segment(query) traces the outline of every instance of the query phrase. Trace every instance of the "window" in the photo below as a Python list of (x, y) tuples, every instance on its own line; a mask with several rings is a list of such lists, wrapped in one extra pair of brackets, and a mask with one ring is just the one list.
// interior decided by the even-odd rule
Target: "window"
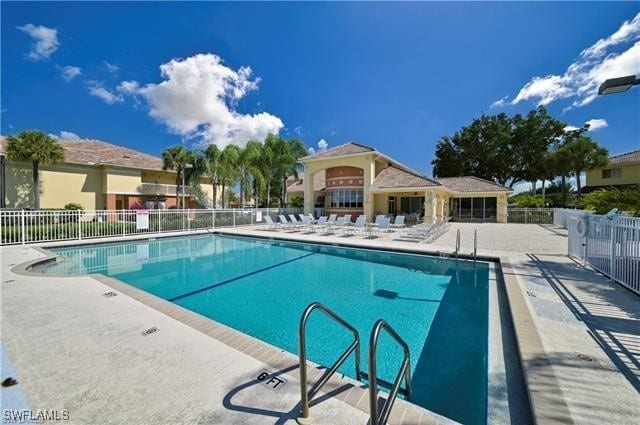
[(363, 208), (363, 191), (353, 190), (337, 190), (335, 191), (330, 191), (327, 198), (328, 200), (328, 208)]
[(621, 178), (622, 176), (622, 172), (621, 168), (613, 168), (609, 169), (603, 169), (602, 172), (602, 178), (604, 179), (617, 178)]

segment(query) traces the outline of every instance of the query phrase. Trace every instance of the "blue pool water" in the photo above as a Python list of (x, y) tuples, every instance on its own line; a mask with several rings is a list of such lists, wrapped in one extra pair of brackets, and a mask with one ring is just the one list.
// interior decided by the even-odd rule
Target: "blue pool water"
[[(373, 324), (381, 317), (390, 323), (409, 344), (411, 355), (413, 402), (455, 420), (469, 424), (486, 423), (488, 312), (488, 264), (480, 262), (476, 264), (433, 257), (328, 246), (212, 235), (194, 237), (174, 238), (51, 249), (65, 259), (44, 267), (43, 272), (49, 274), (74, 274), (97, 273), (113, 277), (293, 353), (297, 354), (297, 328), (302, 311), (312, 302), (319, 301), (353, 324), (360, 332), (363, 352), (362, 369), (367, 370), (367, 345)], [(308, 329), (308, 355), (311, 360), (324, 365), (330, 365), (352, 341), (350, 333), (321, 314), (311, 316)], [(378, 350), (379, 377), (392, 382), (402, 360), (402, 350), (383, 333)], [(351, 358), (340, 370), (354, 378), (354, 365)]]

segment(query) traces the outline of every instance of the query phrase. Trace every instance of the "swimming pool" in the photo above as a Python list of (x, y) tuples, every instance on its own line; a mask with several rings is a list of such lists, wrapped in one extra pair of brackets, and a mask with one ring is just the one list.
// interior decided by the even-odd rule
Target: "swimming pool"
[[(410, 347), (414, 403), (463, 423), (485, 423), (487, 398), (488, 308), (489, 267), (487, 263), (474, 263), (419, 255), (217, 235), (207, 235), (50, 249), (63, 259), (43, 267), (43, 273), (56, 275), (98, 273), (115, 278), (293, 353), (297, 354), (297, 327), (304, 308), (315, 300), (323, 303), (355, 326), (360, 331), (364, 354), (371, 329), (376, 320), (383, 318), (397, 330)], [(350, 342), (351, 334), (322, 315), (312, 315), (308, 328), (308, 355), (311, 360), (324, 365), (332, 364)], [(383, 333), (378, 350), (379, 377), (392, 382), (402, 360), (402, 350)], [(349, 359), (340, 371), (355, 378), (353, 360)], [(363, 354), (362, 367), (366, 371), (367, 360)]]

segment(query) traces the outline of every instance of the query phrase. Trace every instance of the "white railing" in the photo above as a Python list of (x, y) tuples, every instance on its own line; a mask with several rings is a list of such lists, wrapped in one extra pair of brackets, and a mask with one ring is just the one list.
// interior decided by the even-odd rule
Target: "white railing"
[(552, 224), (554, 221), (554, 208), (508, 208), (507, 213), (507, 222), (510, 223), (533, 224)]
[(152, 233), (176, 232), (252, 225), (264, 223), (264, 215), (270, 215), (275, 222), (278, 214), (300, 213), (302, 209), (290, 208), (286, 209), (270, 208), (261, 209), (191, 209), (179, 210), (175, 209), (163, 210), (98, 210), (84, 211), (62, 210), (40, 210), (36, 211), (22, 210), (0, 210), (0, 245), (21, 244), (67, 240), (78, 240)]
[[(640, 218), (627, 217), (618, 215), (610, 219), (605, 216), (592, 214), (582, 211), (575, 211), (566, 214), (569, 244), (569, 255), (581, 260), (612, 279), (640, 295)], [(581, 227), (587, 231), (580, 231)]]

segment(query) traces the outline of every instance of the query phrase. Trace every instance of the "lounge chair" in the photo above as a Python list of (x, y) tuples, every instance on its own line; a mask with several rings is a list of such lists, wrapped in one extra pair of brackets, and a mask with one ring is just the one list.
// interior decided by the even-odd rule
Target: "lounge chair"
[(328, 231), (331, 233), (335, 233), (335, 232), (340, 230), (341, 229), (345, 229), (349, 228), (347, 224), (346, 225), (346, 221), (345, 217), (339, 217), (334, 224), (333, 224), (328, 227)]
[(351, 221), (352, 215), (350, 214), (346, 214), (343, 216), (345, 219), (345, 225), (352, 225), (353, 223)]
[(303, 216), (300, 222), (297, 223), (295, 227), (297, 228), (295, 229), (301, 230), (305, 228), (308, 228), (311, 224), (311, 219), (307, 216)]
[(279, 228), (279, 223), (274, 222), (270, 216), (269, 215), (265, 215), (264, 218), (265, 223), (264, 228), (264, 230), (277, 230), (278, 226)]
[(382, 220), (386, 219), (386, 216), (384, 215), (376, 215), (376, 218), (374, 223), (379, 225), (382, 221)]
[(400, 215), (395, 218), (395, 222), (392, 224), (390, 224), (390, 227), (393, 228), (405, 228), (405, 217), (404, 215)]
[(311, 224), (315, 224), (317, 221), (313, 215), (312, 213), (307, 213), (307, 215), (306, 216), (310, 218), (310, 222)]
[(289, 222), (284, 215), (279, 215), (278, 218), (279, 218), (280, 226), (281, 227), (286, 229), (287, 228), (292, 228), (294, 224), (294, 223)]
[(346, 233), (350, 233), (354, 235), (357, 233), (366, 232), (366, 216), (360, 216), (353, 225), (346, 229)]
[(390, 223), (390, 219), (388, 218), (384, 218), (382, 219), (381, 219), (378, 226), (374, 227), (369, 230), (369, 234), (372, 236), (379, 236), (383, 234), (388, 233), (391, 231), (389, 227)]
[(419, 239), (426, 240), (430, 235), (430, 233), (435, 224), (420, 224), (409, 228), (404, 231), (402, 235), (403, 237), (413, 239)]
[(327, 217), (325, 216), (321, 216), (316, 223), (310, 226), (310, 230), (316, 231), (319, 230), (327, 228)]

